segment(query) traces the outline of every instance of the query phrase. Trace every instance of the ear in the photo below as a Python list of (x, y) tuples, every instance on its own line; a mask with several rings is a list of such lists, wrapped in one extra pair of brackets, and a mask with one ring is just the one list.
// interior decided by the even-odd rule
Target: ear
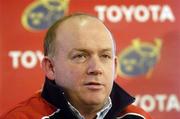
[(116, 79), (118, 74), (119, 70), (118, 72), (119, 61), (117, 56), (116, 55), (114, 61), (115, 59), (114, 63), (115, 61), (115, 77)]
[(42, 68), (47, 78), (51, 80), (54, 80), (55, 78), (54, 66), (53, 62), (49, 57), (45, 56), (42, 60), (41, 65), (42, 63)]

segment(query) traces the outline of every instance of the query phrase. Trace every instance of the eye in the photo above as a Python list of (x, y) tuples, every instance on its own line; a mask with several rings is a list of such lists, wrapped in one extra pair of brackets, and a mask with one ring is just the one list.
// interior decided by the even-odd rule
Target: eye
[(85, 54), (76, 54), (72, 56), (72, 60), (78, 63), (81, 63), (86, 61), (87, 57), (87, 55)]
[(101, 57), (105, 59), (111, 59), (113, 57), (111, 55), (107, 54), (103, 54)]
[(79, 58), (77, 59), (83, 58), (87, 57), (86, 56), (82, 54), (78, 54), (78, 55), (73, 56), (73, 59)]

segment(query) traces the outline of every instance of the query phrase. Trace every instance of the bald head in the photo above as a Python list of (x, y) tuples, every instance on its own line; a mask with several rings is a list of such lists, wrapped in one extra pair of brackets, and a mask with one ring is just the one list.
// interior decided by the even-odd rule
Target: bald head
[[(112, 35), (104, 24), (98, 19), (96, 17), (85, 14), (74, 14), (72, 15), (66, 16), (59, 20), (50, 27), (46, 35), (44, 43), (44, 55), (47, 56), (53, 57), (55, 54), (55, 53), (57, 50), (56, 42), (62, 42), (61, 45), (65, 45), (64, 44), (63, 40), (71, 39), (75, 39), (74, 40), (73, 42), (77, 42), (75, 40), (81, 35), (83, 35), (83, 39), (87, 39), (89, 39), (85, 37), (89, 35), (85, 35), (91, 33), (91, 34), (96, 33), (98, 33), (98, 35), (96, 35), (95, 34), (96, 40), (98, 36), (100, 40), (101, 38), (106, 37), (112, 37), (110, 38), (114, 47), (114, 51), (115, 49), (115, 44), (113, 40)], [(88, 40), (84, 41), (86, 42)], [(106, 35), (108, 36), (103, 36)], [(62, 46), (57, 46), (60, 47)], [(70, 42), (72, 42), (71, 40)]]

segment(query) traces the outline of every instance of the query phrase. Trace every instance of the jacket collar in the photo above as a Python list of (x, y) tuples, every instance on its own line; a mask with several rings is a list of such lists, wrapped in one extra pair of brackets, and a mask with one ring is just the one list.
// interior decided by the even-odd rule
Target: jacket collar
[[(64, 97), (64, 92), (62, 88), (56, 85), (54, 81), (50, 80), (47, 78), (46, 78), (43, 89), (42, 94), (41, 94), (44, 99), (51, 104), (57, 108), (63, 110), (69, 114), (71, 111), (69, 107), (68, 102), (65, 96)], [(109, 119), (110, 118), (114, 117), (125, 108), (129, 105), (134, 102), (135, 98), (131, 97), (128, 93), (123, 90), (119, 85), (114, 82), (113, 88), (110, 96), (112, 101), (112, 107), (107, 114), (105, 118)]]
[(112, 91), (110, 97), (112, 101), (112, 107), (106, 116), (106, 118), (104, 119), (111, 119), (116, 116), (117, 116), (118, 112), (119, 113), (129, 105), (133, 103), (135, 100), (135, 98), (131, 96), (123, 89), (115, 82), (114, 82)]

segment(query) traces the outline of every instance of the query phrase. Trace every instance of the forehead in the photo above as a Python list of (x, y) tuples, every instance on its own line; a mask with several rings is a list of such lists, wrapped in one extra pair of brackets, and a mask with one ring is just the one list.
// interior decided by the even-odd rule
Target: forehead
[(104, 26), (104, 24), (95, 18), (87, 16), (83, 16), (81, 17), (77, 17), (71, 18), (65, 21), (57, 28), (56, 35), (57, 47), (64, 48), (72, 48), (93, 49), (113, 49), (114, 47), (112, 36), (108, 29)]

